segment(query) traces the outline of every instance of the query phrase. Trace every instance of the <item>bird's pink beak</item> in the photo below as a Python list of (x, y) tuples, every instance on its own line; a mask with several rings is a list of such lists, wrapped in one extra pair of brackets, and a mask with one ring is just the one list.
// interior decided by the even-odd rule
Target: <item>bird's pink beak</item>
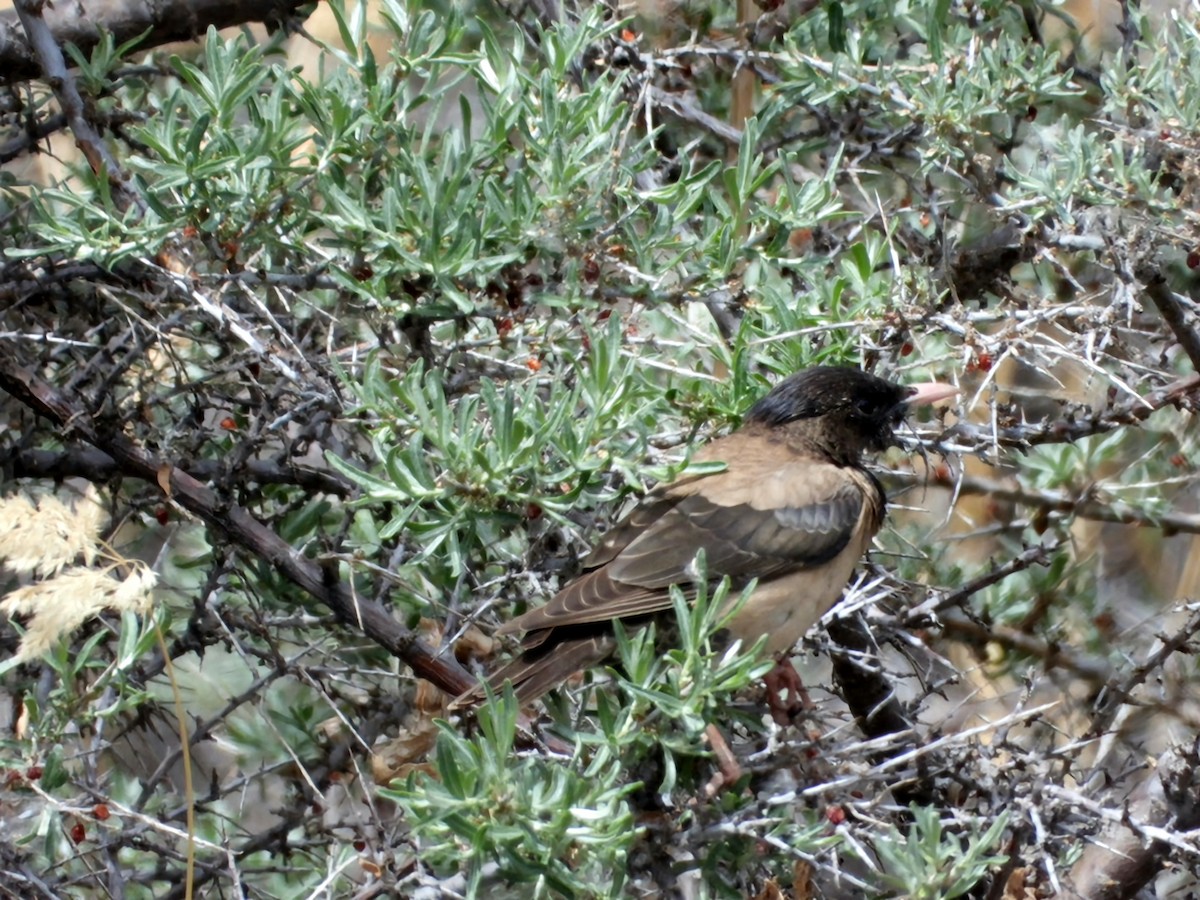
[(959, 393), (959, 389), (952, 385), (931, 382), (912, 385), (909, 386), (912, 392), (906, 401), (909, 406), (931, 405), (950, 398)]

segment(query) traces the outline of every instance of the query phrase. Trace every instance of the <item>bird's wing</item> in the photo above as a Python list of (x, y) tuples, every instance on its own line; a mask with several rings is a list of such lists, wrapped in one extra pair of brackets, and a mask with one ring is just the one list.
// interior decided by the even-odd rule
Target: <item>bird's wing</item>
[(630, 544), (606, 567), (612, 580), (644, 588), (661, 588), (690, 579), (697, 550), (705, 550), (708, 578), (714, 580), (727, 576), (736, 584), (743, 584), (754, 578), (769, 578), (785, 570), (816, 566), (828, 561), (848, 545), (865, 501), (859, 485), (835, 471), (815, 485), (812, 467), (803, 467), (800, 485), (769, 477), (748, 488), (738, 503), (724, 504), (701, 492), (683, 499), (674, 509)]
[(645, 495), (627, 515), (605, 533), (583, 562), (583, 570), (588, 571), (599, 568), (615, 559), (625, 548), (676, 506), (687, 495), (680, 489), (680, 484), (676, 483), (660, 485)]
[(635, 521), (641, 528), (612, 542), (605, 564), (573, 581), (544, 606), (528, 612), (502, 627), (503, 632), (522, 630), (530, 633), (527, 646), (535, 646), (546, 639), (545, 629), (647, 615), (670, 607), (669, 585), (688, 585), (694, 578), (694, 559), (699, 549), (705, 550), (707, 576), (711, 582), (727, 575), (737, 585), (823, 564), (842, 551), (862, 524), (869, 475), (822, 462), (774, 451), (768, 467), (755, 458), (740, 458), (725, 471), (677, 485), (668, 485), (661, 495), (650, 499), (640, 517), (637, 510), (618, 529), (632, 532)]

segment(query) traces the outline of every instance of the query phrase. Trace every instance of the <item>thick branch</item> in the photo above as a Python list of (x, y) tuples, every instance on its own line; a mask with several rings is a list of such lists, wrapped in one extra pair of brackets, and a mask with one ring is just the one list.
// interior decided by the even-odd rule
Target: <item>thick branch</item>
[[(303, 17), (300, 11), (308, 4), (297, 0), (171, 0), (149, 4), (138, 0), (77, 0), (44, 7), (43, 17), (57, 45), (73, 42), (86, 56), (99, 41), (102, 30), (112, 32), (115, 43), (120, 44), (147, 32), (140, 45), (142, 50), (174, 41), (192, 40), (204, 33), (210, 25), (219, 28), (251, 22), (264, 22), (275, 28), (291, 16)], [(38, 77), (41, 71), (37, 57), (19, 25), (15, 11), (0, 12), (0, 84), (9, 84)]]
[[(838, 617), (829, 622), (827, 629), (832, 642), (831, 657), (834, 677), (842, 697), (855, 717), (863, 734), (871, 740), (893, 735), (915, 734), (916, 721), (895, 693), (894, 684), (880, 666), (878, 648), (870, 631), (859, 615)], [(898, 801), (905, 805), (912, 803), (931, 804), (938, 802), (937, 792), (931, 778), (920, 777), (911, 783), (896, 786), (894, 790)], [(876, 755), (876, 764), (912, 749), (913, 739), (901, 739)]]
[(416, 673), (454, 696), (475, 686), (474, 680), (451, 658), (442, 658), (434, 653), (378, 603), (352, 594), (333, 572), (304, 557), (278, 535), (255, 519), (247, 510), (226, 500), (185, 472), (139, 447), (121, 434), (100, 435), (87, 414), (45, 382), (8, 360), (0, 360), (0, 386), (22, 403), (56, 423), (67, 434), (73, 433), (110, 456), (122, 474), (158, 484), (168, 483), (170, 498), (220, 531), (250, 555), (276, 568), (283, 576), (330, 608), (341, 621), (357, 628), (382, 647), (406, 662)]
[(144, 203), (129, 185), (127, 176), (120, 169), (97, 130), (87, 116), (84, 102), (75, 80), (67, 69), (63, 53), (43, 14), (45, 7), (43, 0), (16, 0), (15, 9), (39, 63), (42, 75), (53, 90), (66, 117), (78, 146), (94, 172), (106, 176), (112, 185), (114, 198), (123, 211), (136, 204), (144, 212)]
[(1164, 275), (1158, 270), (1137, 273), (1144, 282), (1146, 294), (1150, 297), (1192, 363), (1194, 370), (1200, 373), (1200, 335), (1187, 324), (1182, 306), (1168, 286)]
[[(253, 459), (246, 462), (233, 471), (228, 471), (223, 461), (202, 459), (179, 462), (178, 467), (199, 481), (230, 480), (238, 484), (293, 485), (309, 492), (345, 496), (352, 492), (353, 486), (341, 476), (328, 470), (310, 466)], [(0, 471), (17, 478), (52, 478), (58, 480), (70, 477), (81, 477), (96, 483), (105, 482), (120, 473), (119, 465), (110, 455), (101, 450), (89, 447), (80, 447), (64, 451), (15, 449), (6, 455), (0, 452)]]
[(896, 696), (891, 682), (878, 667), (877, 663), (873, 666), (867, 662), (877, 656), (877, 648), (868, 629), (859, 617), (843, 616), (828, 622), (827, 631), (836, 644), (831, 653), (834, 676), (848, 705), (859, 721), (864, 734), (871, 739), (912, 730), (914, 725)]
[[(1163, 870), (1163, 864), (1172, 854), (1185, 848), (1173, 845), (1175, 834), (1188, 831), (1200, 825), (1200, 780), (1197, 775), (1200, 758), (1197, 743), (1189, 747), (1178, 747), (1164, 753), (1155, 770), (1129, 800), (1124, 811), (1114, 812), (1107, 831), (1099, 841), (1089, 846), (1071, 872), (1074, 893), (1067, 895), (1087, 900), (1115, 900), (1132, 897)], [(1194, 853), (1194, 844), (1189, 840), (1184, 847)], [(1094, 814), (1096, 810), (1085, 807), (1085, 811)]]

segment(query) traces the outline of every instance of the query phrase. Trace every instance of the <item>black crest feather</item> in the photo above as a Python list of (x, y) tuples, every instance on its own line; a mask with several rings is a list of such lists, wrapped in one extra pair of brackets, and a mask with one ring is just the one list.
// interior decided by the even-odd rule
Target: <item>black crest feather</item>
[(910, 394), (909, 389), (855, 368), (831, 366), (816, 366), (793, 374), (780, 382), (746, 413), (746, 422), (756, 422), (770, 426), (780, 426), (796, 420), (818, 417), (847, 408), (860, 401), (868, 401), (875, 409), (886, 410), (897, 406)]

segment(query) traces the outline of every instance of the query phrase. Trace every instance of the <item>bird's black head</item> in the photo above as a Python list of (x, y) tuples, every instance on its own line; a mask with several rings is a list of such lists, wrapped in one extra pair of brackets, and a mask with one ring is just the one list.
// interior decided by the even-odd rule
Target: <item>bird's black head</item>
[(879, 378), (855, 368), (828, 366), (818, 366), (795, 373), (779, 383), (750, 409), (746, 416), (746, 424), (756, 423), (774, 428), (797, 423), (803, 423), (800, 435), (841, 462), (856, 463), (864, 450), (882, 450), (895, 443), (894, 429), (907, 413), (907, 398), (914, 394), (913, 389)]

